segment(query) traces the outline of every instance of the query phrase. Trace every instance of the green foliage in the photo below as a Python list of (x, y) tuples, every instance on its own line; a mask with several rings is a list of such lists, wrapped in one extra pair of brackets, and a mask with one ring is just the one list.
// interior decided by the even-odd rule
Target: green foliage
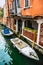
[(24, 29), (28, 31), (35, 32), (36, 31), (37, 33), (37, 30), (26, 27)]
[(3, 9), (3, 7), (1, 11), (0, 9), (0, 18), (3, 17), (4, 14)]

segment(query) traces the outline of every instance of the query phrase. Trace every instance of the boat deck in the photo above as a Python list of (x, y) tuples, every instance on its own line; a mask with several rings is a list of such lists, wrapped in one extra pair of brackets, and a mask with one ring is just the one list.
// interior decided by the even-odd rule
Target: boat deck
[(20, 39), (18, 38), (14, 38), (12, 39), (11, 40), (12, 44), (13, 42), (13, 46), (17, 48), (20, 52), (21, 53), (28, 57), (33, 58), (31, 59), (39, 60), (38, 56), (34, 49), (33, 49), (26, 43)]

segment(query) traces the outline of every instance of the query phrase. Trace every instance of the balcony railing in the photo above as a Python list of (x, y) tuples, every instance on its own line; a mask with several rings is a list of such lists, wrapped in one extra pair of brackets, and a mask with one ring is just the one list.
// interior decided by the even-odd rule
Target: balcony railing
[(17, 8), (17, 15), (21, 15), (21, 8)]
[(11, 9), (9, 10), (10, 14), (21, 16), (21, 8), (17, 8), (17, 13), (15, 9)]

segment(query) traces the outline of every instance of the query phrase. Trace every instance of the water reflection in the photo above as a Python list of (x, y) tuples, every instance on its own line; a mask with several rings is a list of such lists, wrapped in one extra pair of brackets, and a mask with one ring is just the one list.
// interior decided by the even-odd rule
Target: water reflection
[(12, 59), (8, 53), (8, 44), (7, 46), (6, 42), (1, 33), (0, 34), (0, 65), (2, 65), (6, 64), (10, 65), (10, 64), (12, 60)]

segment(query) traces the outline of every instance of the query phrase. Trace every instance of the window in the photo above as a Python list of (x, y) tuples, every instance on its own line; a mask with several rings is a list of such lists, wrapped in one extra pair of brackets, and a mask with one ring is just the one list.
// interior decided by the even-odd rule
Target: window
[(25, 0), (25, 7), (30, 7), (30, 0)]
[(20, 8), (20, 0), (17, 0), (17, 7)]

